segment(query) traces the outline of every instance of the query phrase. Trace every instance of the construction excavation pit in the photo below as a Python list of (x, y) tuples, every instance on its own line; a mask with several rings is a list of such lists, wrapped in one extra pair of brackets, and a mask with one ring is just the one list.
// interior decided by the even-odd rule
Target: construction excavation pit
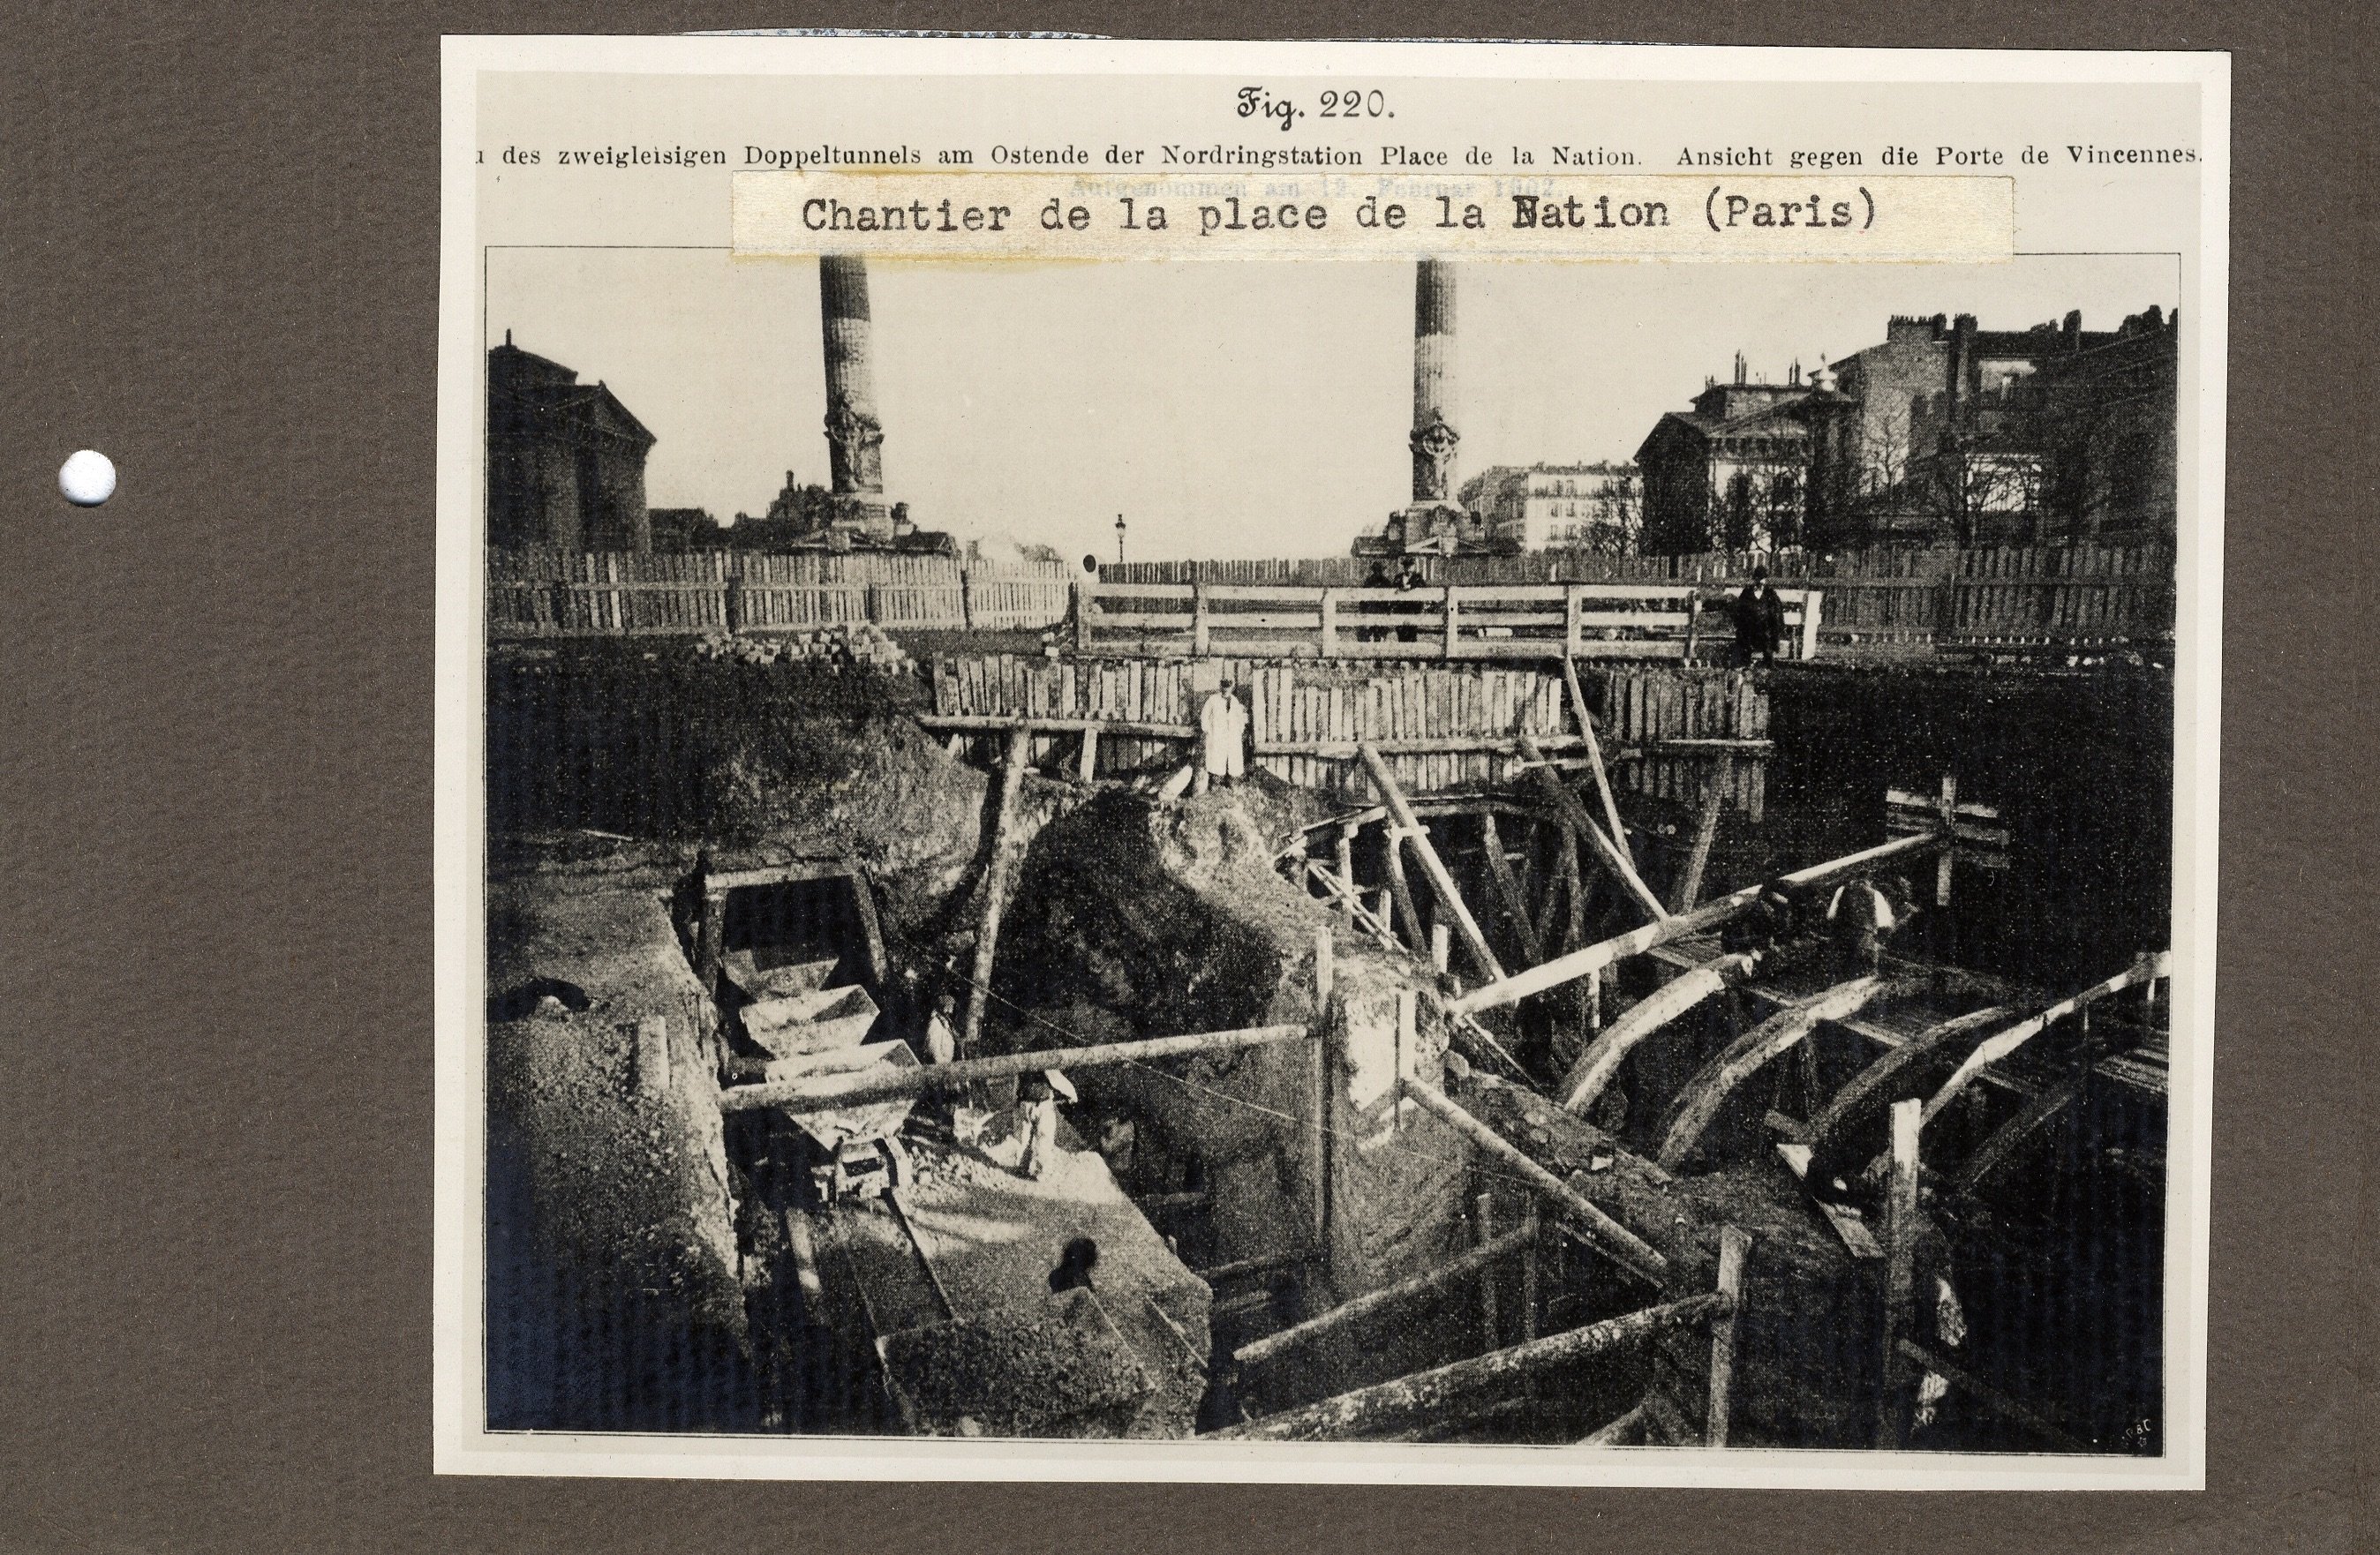
[[(492, 1430), (1803, 1448), (2152, 1454), (2162, 1449), (2171, 677), (2148, 665), (2011, 670), (1793, 665), (1755, 671), (1594, 658), (1448, 664), (1046, 653), (931, 653), (842, 667), (592, 644), (491, 655), (486, 1066), (487, 1423)], [(1232, 760), (1213, 753), (1216, 696), (1240, 704)]]

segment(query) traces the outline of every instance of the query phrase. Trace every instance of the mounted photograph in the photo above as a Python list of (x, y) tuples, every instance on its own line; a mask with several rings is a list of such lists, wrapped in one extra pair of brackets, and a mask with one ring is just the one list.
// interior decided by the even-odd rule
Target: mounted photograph
[(2228, 79), (2222, 56), (722, 38), (449, 41), (441, 437), (439, 1457), (448, 1473), (2165, 1489), (2203, 1483)]

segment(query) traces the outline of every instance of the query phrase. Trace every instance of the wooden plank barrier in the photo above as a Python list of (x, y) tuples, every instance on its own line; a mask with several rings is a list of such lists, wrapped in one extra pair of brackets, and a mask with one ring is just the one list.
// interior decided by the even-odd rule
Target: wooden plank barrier
[[(1187, 657), (1319, 657), (1329, 659), (1543, 660), (1556, 657), (1684, 660), (1704, 590), (1691, 584), (1451, 584), (1413, 589), (1236, 584), (1110, 582), (1085, 586), (1076, 645), (1083, 652)], [(1784, 608), (1788, 657), (1808, 657), (1817, 650), (1824, 591), (1804, 586), (1779, 590)]]
[[(1111, 777), (1184, 761), (1202, 702), (1227, 675), (1249, 710), (1251, 765), (1295, 785), (1356, 800), (1369, 785), (1357, 747), (1374, 743), (1410, 796), (1500, 788), (1514, 778), (1513, 736), (1524, 731), (1559, 763), (1596, 757), (1575, 718), (1594, 705), (1610, 783), (1658, 795), (1700, 799), (1706, 773), (1719, 765), (1726, 803), (1756, 821), (1765, 791), (1765, 763), (1754, 758), (1714, 763), (1715, 754), (1756, 757), (1767, 752), (1768, 693), (1756, 675), (1677, 665), (1589, 664), (1574, 703), (1559, 663), (1341, 661), (959, 653), (937, 656), (925, 667), (932, 695), (927, 728), (979, 743), (978, 760), (989, 761), (998, 748), (988, 741), (1022, 717), (1076, 758), (1076, 777)], [(1077, 738), (1099, 727), (1091, 770), (1081, 769)]]
[(785, 554), (731, 550), (655, 555), (492, 548), (486, 552), (487, 631), (496, 639), (698, 634), (710, 632), (783, 633), (863, 622), (910, 630), (1040, 630), (1062, 621), (1074, 607), (1075, 572), (1062, 564), (967, 562), (954, 557), (868, 552)]

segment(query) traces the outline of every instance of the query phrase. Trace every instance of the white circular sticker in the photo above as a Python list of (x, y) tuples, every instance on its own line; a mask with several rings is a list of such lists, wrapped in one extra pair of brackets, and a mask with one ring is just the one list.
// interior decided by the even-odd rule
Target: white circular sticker
[(67, 500), (79, 506), (94, 506), (106, 502), (116, 488), (116, 473), (113, 461), (98, 452), (86, 449), (73, 453), (63, 464), (59, 473), (59, 488)]

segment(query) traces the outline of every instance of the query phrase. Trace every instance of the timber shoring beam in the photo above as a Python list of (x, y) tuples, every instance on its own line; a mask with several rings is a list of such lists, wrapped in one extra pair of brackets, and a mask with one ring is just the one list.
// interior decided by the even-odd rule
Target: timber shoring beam
[(1503, 847), (1495, 814), (1490, 810), (1480, 816), (1484, 855), (1489, 879), (1524, 952), (1532, 965), (1545, 959), (1545, 951)]
[(1713, 769), (1705, 776), (1696, 826), (1687, 862), (1675, 889), (1672, 911), (1682, 913), (1690, 910), (1698, 898), (1718, 827), (1724, 798), (1732, 771), (1731, 759), (1722, 756), (1714, 763)]
[(1754, 1028), (1711, 1060), (1680, 1093), (1658, 1160), (1665, 1170), (1678, 1172), (1735, 1088), (1769, 1062), (1803, 1041), (1823, 1021), (1848, 1018), (1871, 1002), (1889, 986), (1882, 977), (1870, 975), (1846, 981), (1793, 1005)]
[(1849, 1081), (1803, 1127), (1800, 1139), (1822, 1153), (1842, 1129), (1856, 1127), (1880, 1106), (1888, 1104), (1903, 1077), (1924, 1072), (1924, 1066), (1952, 1050), (1973, 1034), (2007, 1020), (2012, 1012), (2005, 1007), (1996, 1006), (1968, 1013), (1930, 1027), (1900, 1046), (1888, 1050)]
[(1896, 1451), (1904, 1445), (1910, 1412), (1908, 1361), (1901, 1344), (1914, 1330), (1914, 1271), (1918, 1229), (1921, 1127), (1921, 1103), (1913, 1099), (1895, 1103), (1891, 1114), (1890, 1171), (1884, 1211), (1886, 1253), (1881, 1380), (1877, 1400), (1876, 1448)]
[(1664, 1334), (1702, 1323), (1726, 1313), (1734, 1304), (1731, 1297), (1711, 1291), (1346, 1393), (1210, 1434), (1201, 1440), (1330, 1440), (1356, 1438), (1397, 1428), (1411, 1420), (1444, 1412), (1451, 1402), (1476, 1392), (1505, 1390), (1551, 1369), (1651, 1342)]
[(1384, 857), (1384, 871), (1394, 909), (1392, 923), (1400, 928), (1400, 936), (1413, 954), (1427, 956), (1428, 931), (1420, 915), (1404, 865), (1404, 838), (1399, 831), (1392, 829), (1387, 838)]
[(1007, 1078), (1045, 1069), (1075, 1070), (1315, 1040), (1315, 1029), (1303, 1025), (1278, 1025), (1180, 1035), (1072, 1048), (1048, 1049), (901, 1069), (879, 1069), (795, 1079), (728, 1088), (720, 1093), (721, 1110), (731, 1113), (771, 1106), (793, 1112), (812, 1112), (960, 1088), (973, 1082)]
[(1541, 790), (1588, 841), (1609, 871), (1617, 877), (1656, 922), (1667, 922), (1671, 916), (1638, 874), (1628, 856), (1620, 850), (1588, 814), (1570, 789), (1552, 769), (1543, 765), (1543, 757), (1534, 740), (1524, 730), (1516, 737), (1522, 755), (1534, 765)]
[(1560, 1106), (1582, 1117), (1608, 1088), (1632, 1049), (1707, 998), (1749, 974), (1755, 964), (1751, 956), (1730, 955), (1682, 973), (1631, 1007), (1596, 1037), (1561, 1081), (1556, 1093)]
[(1410, 847), (1476, 965), (1490, 981), (1501, 980), (1505, 973), (1471, 913), (1451, 874), (1376, 746), (1366, 741), (1361, 747), (1362, 761), (1402, 832), (1402, 840)]
[(917, 724), (930, 731), (962, 733), (1009, 732), (1024, 731), (1035, 735), (1099, 733), (1148, 739), (1189, 740), (1199, 735), (1196, 726), (1186, 723), (1041, 715), (963, 715), (917, 714)]
[(1636, 1444), (1632, 1439), (1640, 1436), (1646, 1419), (1647, 1406), (1641, 1401), (1636, 1404), (1576, 1442), (1582, 1446), (1613, 1446)]
[(1010, 730), (1002, 778), (982, 890), (983, 899), (974, 951), (969, 997), (957, 1050), (963, 1056), (972, 1053), (978, 1044), (990, 992), (999, 928), (1007, 887), (1007, 850), (1033, 740), (1029, 728), (1020, 724)]
[(2034, 1431), (2069, 1453), (2093, 1453), (2100, 1450), (2076, 1437), (2056, 1422), (2028, 1407), (1940, 1355), (1904, 1337), (1898, 1345), (1900, 1356), (1958, 1387), (1995, 1414)]
[(1237, 1351), (1232, 1358), (1243, 1367), (1261, 1364), (1287, 1350), (1328, 1334), (1445, 1293), (1488, 1268), (1500, 1258), (1533, 1245), (1538, 1233), (1535, 1224), (1524, 1224), (1416, 1275), (1357, 1297), (1294, 1325), (1250, 1343)]
[(1658, 1284), (1669, 1272), (1669, 1260), (1617, 1221), (1435, 1087), (1409, 1076), (1402, 1081), (1405, 1093), (1494, 1159), (1515, 1173), (1572, 1216), (1591, 1244), (1645, 1279)]
[(1741, 1316), (1742, 1285), (1752, 1241), (1750, 1234), (1730, 1224), (1722, 1227), (1717, 1279), (1718, 1292), (1729, 1300), (1726, 1312), (1713, 1320), (1706, 1415), (1705, 1446), (1722, 1449), (1729, 1444), (1734, 1353)]
[(1589, 712), (1573, 660), (1566, 654), (1562, 660), (1562, 672), (1567, 691), (1591, 765), (1594, 779), (1617, 847), (1633, 866), (1633, 857), (1624, 824), (1621, 819), (1592, 716)]
[(1929, 1125), (1986, 1067), (2011, 1053), (2055, 1022), (2114, 993), (2169, 975), (2170, 951), (2141, 955), (2127, 970), (2045, 1008), (2017, 1025), (1981, 1043), (1939, 1090), (1925, 1103), (1923, 1121)]
[[(1452, 1004), (1459, 1013), (1472, 1013), (1515, 1003), (1665, 944), (1719, 928), (1753, 910), (1767, 886), (1755, 885), (1706, 903), (1686, 913), (1662, 919), (1466, 993)], [(1783, 876), (1778, 883), (1793, 891), (1813, 891), (1947, 846), (1943, 838), (1934, 835), (1912, 835)]]
[(1951, 1189), (1959, 1194), (1973, 1194), (1981, 1183), (2004, 1165), (2019, 1146), (2038, 1128), (2075, 1102), (2084, 1090), (2089, 1060), (2096, 1055), (2086, 1055), (2086, 1063), (2074, 1074), (2035, 1094), (2019, 1112), (1997, 1128), (1952, 1176)]

